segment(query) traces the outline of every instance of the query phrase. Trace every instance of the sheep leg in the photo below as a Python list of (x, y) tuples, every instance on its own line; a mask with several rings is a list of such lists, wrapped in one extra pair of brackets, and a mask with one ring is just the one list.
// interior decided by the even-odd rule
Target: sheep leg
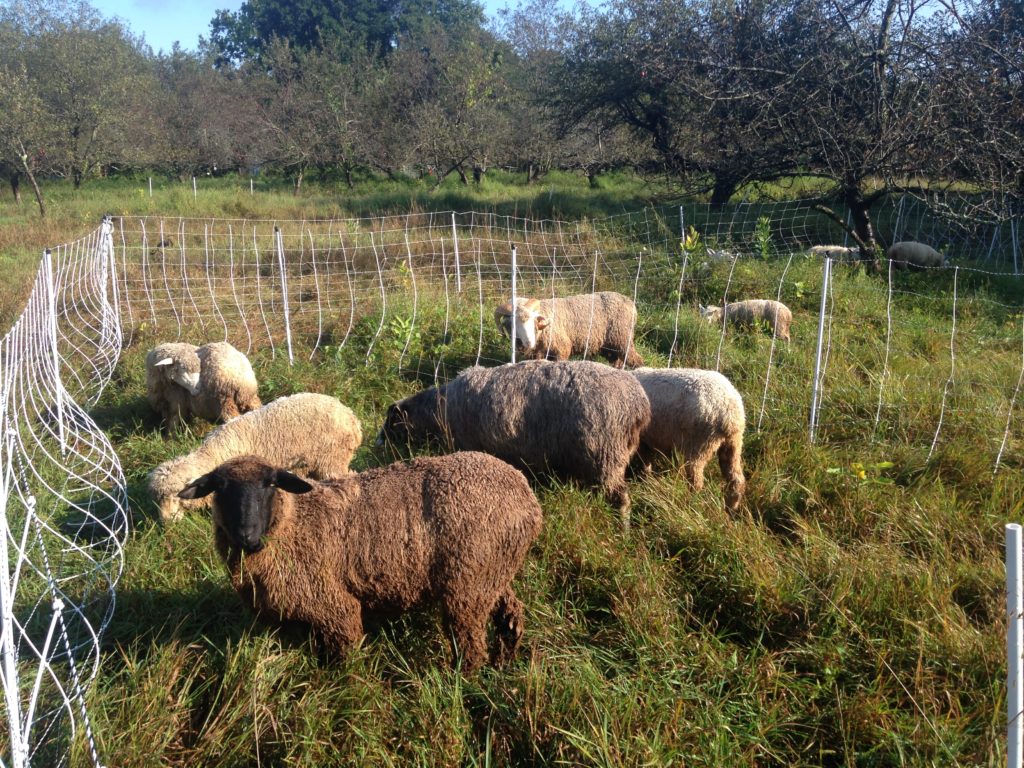
[(621, 522), (624, 531), (628, 531), (630, 527), (630, 517), (631, 501), (627, 483), (624, 478), (624, 471), (621, 479), (605, 484), (605, 492), (606, 498), (611, 505), (619, 510)]
[(727, 513), (735, 513), (739, 508), (745, 492), (745, 478), (743, 473), (741, 455), (742, 446), (741, 439), (728, 439), (723, 442), (718, 451), (719, 464), (723, 475), (726, 481), (725, 490), (725, 500)]
[[(317, 612), (324, 611), (319, 617), (301, 616), (299, 620), (308, 621), (318, 628), (326, 650), (332, 654), (343, 655), (364, 635), (361, 604), (354, 596), (344, 593), (333, 597), (328, 603), (326, 594)], [(329, 621), (323, 621), (322, 615), (329, 616)]]
[(491, 655), (491, 664), (497, 666), (507, 663), (512, 657), (521, 640), (523, 632), (523, 618), (524, 612), (522, 604), (516, 597), (512, 589), (508, 587), (499, 597), (491, 614), (491, 619), (494, 625), (496, 643)]
[(464, 597), (449, 596), (444, 602), (444, 612), (445, 624), (452, 640), (455, 653), (461, 655), (463, 672), (468, 673), (472, 672), (481, 666), (487, 658), (486, 625), (490, 612), (476, 601), (467, 602)]

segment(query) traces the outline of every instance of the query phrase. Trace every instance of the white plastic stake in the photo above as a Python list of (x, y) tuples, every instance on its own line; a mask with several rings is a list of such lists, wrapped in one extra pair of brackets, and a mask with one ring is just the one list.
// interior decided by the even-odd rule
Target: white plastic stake
[(1022, 601), (1022, 530), (1020, 524), (1007, 524), (1005, 528), (1006, 542), (1007, 616), (1008, 620), (1007, 643), (1008, 676), (1007, 681), (1007, 768), (1022, 768), (1022, 743), (1024, 739), (1024, 673), (1022, 669), (1022, 643), (1024, 639), (1024, 605)]
[(43, 256), (43, 266), (45, 282), (47, 305), (46, 309), (47, 317), (47, 331), (49, 338), (51, 355), (53, 363), (53, 390), (55, 394), (58, 435), (62, 456), (66, 455), (66, 440), (64, 426), (64, 392), (61, 384), (60, 367), (60, 359), (58, 351), (58, 337), (56, 302), (56, 290), (51, 251), (46, 249)]
[(153, 197), (152, 184), (152, 177), (148, 177), (149, 195), (150, 199), (151, 198)]
[(252, 178), (250, 178), (250, 196), (254, 195), (254, 183)]
[(292, 344), (292, 339), (290, 323), (288, 289), (288, 285), (282, 234), (280, 229), (275, 226), (275, 235), (277, 255), (278, 259), (282, 292), (282, 305), (288, 354), (290, 364), (294, 363)]
[(517, 247), (513, 245), (511, 249), (511, 304), (512, 308), (511, 327), (511, 362), (516, 363), (516, 349), (517, 327), (516, 319), (517, 313)]
[(814, 444), (817, 424), (817, 416), (819, 405), (819, 396), (825, 315), (830, 278), (831, 258), (825, 258), (824, 265), (822, 293), (819, 318), (817, 346), (810, 417), (809, 435), (810, 443)]
[(456, 277), (456, 291), (461, 294), (462, 286), (460, 261), (459, 246), (456, 225), (455, 213), (453, 212), (451, 216), (452, 226), (452, 233), (454, 249), (454, 254)]
[(196, 178), (194, 175), (192, 178), (192, 183), (194, 195), (194, 200), (198, 201), (197, 200), (197, 183)]

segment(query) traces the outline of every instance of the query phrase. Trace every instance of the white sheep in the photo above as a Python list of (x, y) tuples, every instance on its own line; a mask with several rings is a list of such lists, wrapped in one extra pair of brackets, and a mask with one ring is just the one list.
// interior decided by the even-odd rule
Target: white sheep
[(824, 258), (830, 258), (834, 261), (839, 262), (854, 262), (859, 260), (860, 256), (860, 250), (858, 246), (822, 245), (814, 245), (809, 250), (812, 255)]
[(509, 301), (495, 308), (494, 317), (499, 330), (508, 338), (513, 338), (513, 326), (517, 346), (522, 349), (524, 355), (538, 359), (566, 360), (573, 354), (601, 354), (617, 368), (642, 366), (643, 361), (632, 346), (637, 314), (634, 301), (612, 290), (596, 293), (541, 300), (522, 297), (517, 298), (515, 313)]
[(179, 423), (190, 421), (192, 417), (192, 393), (199, 387), (200, 362), (195, 345), (171, 342), (159, 345), (148, 352), (145, 359), (147, 400), (152, 408), (160, 414), (163, 427), (169, 431), (177, 427)]
[(943, 267), (945, 259), (944, 255), (926, 244), (914, 241), (901, 241), (890, 246), (887, 251), (887, 257), (898, 269), (905, 269), (911, 266), (916, 267)]
[[(728, 323), (738, 327), (752, 328), (764, 324), (779, 338), (789, 342), (792, 319), (791, 310), (781, 302), (762, 299), (750, 299), (727, 304), (724, 311), (725, 319)], [(722, 325), (723, 321), (723, 308), (719, 306), (709, 306), (699, 305), (699, 313), (708, 323)]]
[(251, 365), (245, 355), (226, 342), (215, 342), (198, 347), (185, 343), (164, 343), (150, 350), (146, 357), (147, 398), (151, 406), (161, 414), (163, 426), (169, 431), (196, 416), (212, 422), (225, 421), (259, 407), (261, 403), (257, 393), (257, 382)]
[[(281, 398), (226, 423), (209, 433), (197, 450), (162, 463), (150, 472), (148, 483), (150, 496), (158, 507), (160, 517), (164, 522), (179, 519), (182, 515), (177, 494), (187, 484), (230, 458), (248, 454), (256, 455), (280, 467), (298, 471), (317, 479), (337, 478), (347, 473), (352, 456), (362, 441), (361, 425), (353, 412), (334, 397), (311, 393), (301, 393)], [(186, 506), (201, 506), (203, 502), (192, 502)]]
[(631, 371), (643, 388), (651, 407), (651, 421), (641, 434), (640, 457), (648, 464), (652, 453), (670, 455), (674, 451), (680, 452), (685, 461), (684, 472), (693, 489), (699, 492), (703, 488), (705, 466), (716, 453), (725, 482), (725, 502), (727, 511), (735, 512), (741, 504), (746, 484), (741, 457), (745, 424), (745, 413), (741, 395), (725, 376), (715, 371), (679, 368), (658, 369), (645, 367)]

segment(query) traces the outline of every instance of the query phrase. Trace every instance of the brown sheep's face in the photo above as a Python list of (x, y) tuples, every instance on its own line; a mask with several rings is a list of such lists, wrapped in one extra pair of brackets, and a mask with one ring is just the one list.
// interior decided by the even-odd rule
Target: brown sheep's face
[(530, 300), (526, 300), (517, 306), (513, 314), (510, 302), (500, 306), (496, 312), (496, 318), (500, 331), (507, 337), (512, 338), (514, 328), (516, 348), (521, 351), (530, 352), (534, 351), (537, 345), (539, 332), (548, 326), (548, 319), (539, 312), (537, 302)]
[(211, 472), (189, 483), (177, 496), (184, 499), (195, 499), (214, 493), (214, 523), (225, 533), (232, 544), (251, 554), (262, 549), (264, 537), (272, 522), (273, 497), (277, 490), (299, 494), (311, 491), (313, 486), (289, 472), (276, 469), (266, 464), (247, 461), (248, 456), (226, 462)]
[(429, 388), (392, 405), (388, 409), (384, 423), (378, 435), (376, 443), (380, 447), (387, 443), (405, 447), (411, 443), (422, 443), (433, 437), (439, 437), (442, 431), (439, 418), (440, 393), (445, 387)]

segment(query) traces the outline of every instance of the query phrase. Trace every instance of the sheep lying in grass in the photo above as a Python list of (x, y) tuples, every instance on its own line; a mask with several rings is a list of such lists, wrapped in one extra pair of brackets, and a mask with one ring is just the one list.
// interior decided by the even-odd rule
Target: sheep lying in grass
[(945, 256), (926, 244), (914, 241), (901, 241), (890, 246), (887, 251), (887, 257), (898, 269), (906, 269), (910, 267), (944, 267)]
[(247, 454), (255, 454), (276, 465), (321, 479), (337, 478), (347, 473), (352, 456), (362, 441), (361, 425), (351, 410), (333, 397), (311, 393), (301, 393), (278, 399), (262, 407), (232, 420), (209, 433), (197, 450), (162, 463), (150, 472), (147, 489), (158, 508), (161, 521), (169, 522), (179, 519), (183, 513), (181, 506), (192, 508), (203, 506), (203, 502), (181, 503), (177, 494), (185, 484), (231, 458)]
[(495, 308), (494, 317), (499, 329), (508, 338), (513, 338), (513, 324), (517, 348), (526, 356), (542, 359), (566, 360), (574, 354), (587, 355), (601, 354), (617, 368), (641, 366), (644, 362), (632, 346), (637, 315), (635, 304), (631, 299), (616, 292), (607, 291), (597, 293), (542, 300), (517, 297), (515, 313), (509, 301)]
[(252, 455), (230, 460), (187, 485), (179, 495), (185, 500), (213, 495), (214, 543), (242, 600), (268, 621), (307, 624), (330, 651), (341, 654), (363, 635), (363, 612), (401, 612), (423, 604), (439, 603), (450, 635), (467, 673), (482, 665), (487, 655), (487, 623), (493, 623), (496, 637), (490, 661), (500, 664), (512, 656), (523, 634), (523, 609), (511, 585), (542, 525), (542, 510), (522, 473), (486, 454), (466, 452), (442, 457), (422, 458), (313, 485)]
[[(792, 313), (786, 305), (774, 300), (752, 299), (726, 304), (724, 313), (726, 321), (730, 324), (739, 327), (751, 328), (766, 325), (779, 338), (789, 342)], [(723, 321), (723, 307), (699, 305), (700, 315), (711, 324), (721, 325)]]
[(681, 453), (685, 461), (684, 471), (691, 486), (698, 492), (703, 488), (705, 466), (716, 452), (725, 483), (725, 503), (727, 511), (735, 512), (741, 504), (746, 484), (741, 458), (746, 414), (740, 394), (726, 377), (716, 371), (678, 368), (662, 369), (640, 368), (630, 372), (639, 381), (648, 397), (651, 408), (651, 422), (641, 435), (641, 456), (646, 460), (651, 452), (669, 455), (675, 450)]
[(624, 526), (628, 526), (630, 499), (624, 474), (650, 419), (650, 406), (639, 382), (627, 373), (590, 361), (555, 362), (527, 361), (490, 368), (471, 367), (443, 387), (428, 389), (390, 406), (378, 442), (421, 442), (431, 437), (446, 440), (457, 450), (482, 450), (520, 467), (576, 479), (602, 487), (609, 501), (620, 510)]
[(197, 347), (184, 343), (164, 343), (149, 351), (146, 357), (147, 399), (152, 407), (161, 414), (163, 426), (169, 431), (196, 415), (211, 422), (225, 421), (259, 407), (261, 403), (257, 393), (257, 383), (252, 367), (245, 355), (226, 342), (216, 342)]

